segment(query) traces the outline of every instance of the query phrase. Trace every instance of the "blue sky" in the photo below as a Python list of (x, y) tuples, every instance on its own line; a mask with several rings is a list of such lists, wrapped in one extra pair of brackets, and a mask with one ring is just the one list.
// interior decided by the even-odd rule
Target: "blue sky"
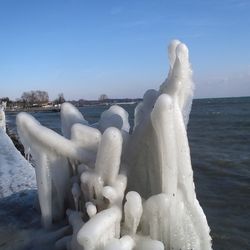
[(163, 1), (157, 0), (146, 1), (128, 0), (119, 1), (89, 0), (0, 0), (0, 97), (8, 96), (13, 99), (20, 97), (23, 91), (36, 90), (44, 90), (48, 92), (51, 99), (57, 98), (58, 93), (63, 92), (65, 97), (69, 100), (82, 98), (87, 99), (97, 99), (100, 94), (105, 93), (111, 98), (120, 97), (141, 97), (148, 88), (157, 88), (167, 76), (168, 69), (167, 52), (167, 45), (172, 39), (177, 38), (188, 45), (196, 84), (195, 96), (198, 98), (205, 97), (238, 96), (250, 96), (250, 0), (167, 0)]

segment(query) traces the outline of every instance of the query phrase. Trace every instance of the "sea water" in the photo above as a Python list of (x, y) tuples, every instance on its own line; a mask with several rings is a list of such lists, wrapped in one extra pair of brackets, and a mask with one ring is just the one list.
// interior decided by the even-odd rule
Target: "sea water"
[[(207, 217), (208, 223), (211, 229), (211, 234), (213, 241), (213, 249), (218, 250), (241, 250), (250, 249), (250, 145), (250, 97), (246, 98), (230, 98), (206, 99), (194, 100), (188, 128), (188, 134), (191, 151), (192, 161), (197, 197)], [(60, 113), (54, 112), (33, 112), (32, 115), (44, 125), (60, 133)], [(102, 112), (110, 107), (108, 106), (89, 106), (79, 108), (85, 118), (90, 124), (97, 122)], [(15, 132), (15, 113), (7, 113), (7, 125), (9, 129)], [(129, 112), (130, 118), (132, 124), (135, 105), (121, 105)]]

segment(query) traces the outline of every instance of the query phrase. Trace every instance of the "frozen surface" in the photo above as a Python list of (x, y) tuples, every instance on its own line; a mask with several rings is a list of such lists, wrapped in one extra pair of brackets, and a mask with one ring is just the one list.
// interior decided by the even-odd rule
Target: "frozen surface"
[(15, 147), (11, 140), (8, 136), (4, 131), (0, 129), (0, 198), (9, 196), (15, 193), (23, 190), (32, 189), (36, 189), (36, 182), (35, 171), (33, 167), (29, 164)]
[(5, 105), (3, 102), (1, 106), (0, 104), (0, 129), (3, 129), (1, 130), (6, 131), (6, 122), (5, 113), (4, 111), (6, 103)]

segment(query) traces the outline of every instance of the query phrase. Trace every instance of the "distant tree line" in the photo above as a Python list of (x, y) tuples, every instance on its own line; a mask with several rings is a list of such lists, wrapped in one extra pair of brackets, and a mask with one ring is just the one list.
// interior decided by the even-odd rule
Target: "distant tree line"
[[(48, 92), (39, 90), (34, 91), (34, 90), (30, 91), (24, 92), (23, 93), (20, 98), (16, 99), (15, 101), (11, 100), (7, 97), (0, 98), (0, 103), (3, 101), (7, 102), (7, 107), (10, 108), (24, 108), (39, 107), (48, 105), (53, 105), (53, 106), (62, 104), (66, 101), (63, 93), (59, 93), (57, 98), (53, 101), (49, 101), (49, 97)], [(143, 99), (139, 98), (112, 98), (114, 99), (108, 98), (109, 97), (105, 94), (101, 94), (98, 99), (99, 100), (87, 100), (83, 99), (68, 101), (77, 107), (81, 107), (87, 105), (101, 105), (121, 103), (138, 102), (139, 102)]]
[(27, 92), (23, 92), (22, 97), (21, 95), (21, 100), (28, 106), (32, 106), (37, 105), (35, 106), (40, 106), (49, 102), (49, 97), (48, 92), (39, 90), (33, 91), (34, 90)]
[(7, 107), (13, 108), (14, 107), (24, 108), (37, 107), (41, 107), (49, 104), (52, 105), (56, 105), (61, 104), (64, 102), (65, 102), (64, 94), (62, 93), (58, 94), (58, 98), (57, 98), (53, 101), (50, 102), (48, 93), (47, 91), (35, 90), (30, 90), (32, 91), (27, 91), (22, 93), (21, 98), (18, 98), (14, 101), (9, 99), (9, 97), (6, 97), (0, 98), (0, 102), (4, 101), (7, 102)]
[(110, 99), (98, 100), (83, 100), (85, 99), (74, 100), (68, 101), (71, 103), (75, 106), (80, 107), (87, 105), (105, 105), (107, 104), (112, 105), (122, 103), (128, 103), (133, 102), (137, 103), (143, 100), (140, 98), (114, 98), (112, 99), (108, 98)]
[(101, 101), (107, 100), (108, 98), (109, 97), (105, 94), (101, 94), (98, 100)]
[(64, 95), (65, 94), (61, 93), (57, 96), (59, 97), (52, 102), (57, 105), (60, 104), (64, 103), (65, 101)]

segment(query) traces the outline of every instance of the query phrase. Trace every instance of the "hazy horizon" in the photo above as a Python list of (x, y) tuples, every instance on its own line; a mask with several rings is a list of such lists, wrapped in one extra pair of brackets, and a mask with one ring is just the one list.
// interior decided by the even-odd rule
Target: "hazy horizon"
[(0, 2), (0, 97), (8, 97), (12, 99), (20, 98), (23, 92), (33, 90), (43, 90), (48, 92), (51, 100), (55, 99), (59, 93), (64, 93), (65, 100), (96, 99), (102, 94), (106, 94), (111, 98), (141, 98), (146, 90), (152, 88), (157, 89), (167, 76), (168, 69), (167, 46), (172, 39), (178, 39), (187, 44), (194, 73), (195, 91), (195, 98), (206, 98), (250, 96), (250, 52), (248, 48), (250, 41), (249, 27), (250, 23), (250, 2), (246, 0), (198, 1), (199, 0), (155, 1), (88, 1), (72, 0), (64, 1), (56, 0), (52, 1), (13, 0)]

